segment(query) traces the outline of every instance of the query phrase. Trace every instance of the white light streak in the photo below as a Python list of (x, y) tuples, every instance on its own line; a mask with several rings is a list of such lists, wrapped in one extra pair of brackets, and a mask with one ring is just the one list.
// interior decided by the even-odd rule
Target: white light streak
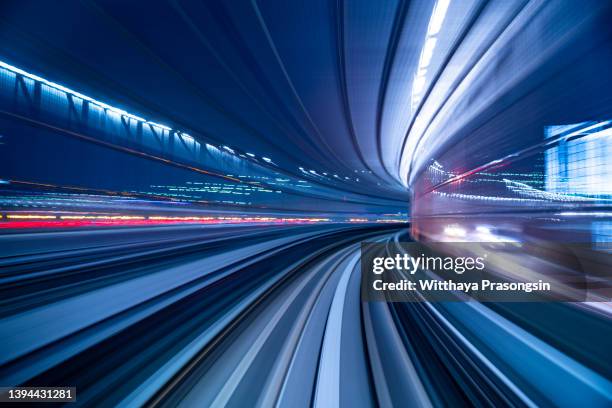
[(450, 3), (450, 0), (438, 0), (434, 10), (431, 17), (428, 29), (428, 35), (433, 36), (437, 34), (440, 30), (443, 22), (445, 18), (448, 7)]
[(429, 37), (426, 41), (421, 55), (419, 71), (424, 71), (430, 64), (434, 49), (438, 40), (434, 37)]
[(427, 73), (427, 69), (431, 62), (436, 45), (438, 40), (437, 36), (440, 31), (451, 0), (438, 0), (430, 18), (427, 32), (419, 60), (419, 62), (413, 82), (412, 97), (412, 104), (414, 108), (421, 100), (422, 96), (422, 92), (425, 86)]

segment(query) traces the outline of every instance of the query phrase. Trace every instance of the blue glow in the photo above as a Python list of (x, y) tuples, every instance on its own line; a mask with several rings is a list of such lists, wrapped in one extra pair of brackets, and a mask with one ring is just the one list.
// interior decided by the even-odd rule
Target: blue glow
[(612, 196), (612, 185), (609, 181), (612, 177), (612, 161), (608, 160), (612, 153), (612, 129), (610, 120), (601, 122), (586, 122), (572, 125), (556, 126), (547, 127), (545, 131), (546, 138), (558, 140), (557, 145), (545, 151), (546, 170), (545, 181), (547, 191), (559, 194), (604, 198)]

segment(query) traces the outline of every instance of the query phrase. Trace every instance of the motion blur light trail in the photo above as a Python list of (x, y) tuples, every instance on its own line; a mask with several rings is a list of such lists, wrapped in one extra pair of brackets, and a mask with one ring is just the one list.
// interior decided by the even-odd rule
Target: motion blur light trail
[[(76, 384), (79, 405), (165, 405), (242, 406), (246, 400), (263, 405), (303, 406), (336, 400), (351, 406), (371, 406), (377, 403), (415, 406), (472, 404), (549, 405), (578, 405), (585, 401), (603, 407), (612, 399), (608, 340), (612, 329), (603, 315), (578, 313), (570, 304), (505, 304), (493, 305), (436, 303), (360, 303), (358, 241), (375, 239), (393, 246), (405, 232), (395, 227), (310, 226), (306, 227), (172, 226), (98, 231), (41, 232), (33, 236), (3, 236), (0, 330), (3, 334), (0, 380), (5, 384)], [(571, 335), (590, 339), (586, 349), (571, 341)], [(546, 342), (524, 328), (539, 327)], [(551, 318), (564, 324), (551, 324)]]
[[(229, 216), (207, 217), (182, 217), (150, 216), (146, 217), (136, 216), (107, 216), (73, 215), (65, 216), (21, 214), (17, 215), (12, 214), (4, 216), (9, 220), (5, 222), (0, 222), (0, 228), (10, 229), (29, 228), (59, 228), (93, 226), (124, 226), (182, 224), (231, 224), (235, 223), (258, 224), (273, 224), (277, 223), (284, 224), (316, 223), (329, 222), (331, 219), (321, 218), (283, 218), (261, 217), (233, 217)], [(368, 222), (368, 220), (358, 221), (352, 219), (348, 222)], [(385, 222), (384, 219), (377, 222)]]
[[(256, 407), (612, 407), (612, 300), (605, 288), (608, 276), (590, 274), (608, 265), (612, 235), (612, 25), (612, 2), (594, 0), (349, 0), (120, 2), (101, 0), (67, 1), (2, 0), (0, 10), (0, 386), (76, 386), (76, 401), (65, 406)], [(488, 248), (495, 275), (509, 282), (574, 279), (586, 295), (578, 302), (480, 302), (463, 292), (449, 292), (449, 302), (427, 301), (423, 292), (415, 292), (411, 302), (371, 301), (361, 293), (361, 242), (376, 242), (384, 256), (407, 251), (401, 242), (446, 245), (460, 242)], [(563, 245), (578, 242), (594, 254), (595, 265), (583, 263)], [(443, 279), (436, 271), (419, 269), (417, 275)]]

